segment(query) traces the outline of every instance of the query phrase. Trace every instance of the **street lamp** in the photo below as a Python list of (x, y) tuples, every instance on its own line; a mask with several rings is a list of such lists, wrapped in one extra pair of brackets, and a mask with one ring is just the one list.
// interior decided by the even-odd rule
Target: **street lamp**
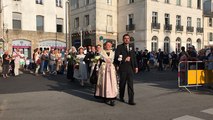
[[(66, 1), (66, 3), (65, 3), (65, 23), (66, 23), (65, 29), (66, 29), (66, 34), (65, 37), (66, 37), (66, 49), (68, 45), (67, 44), (68, 44), (68, 36), (67, 35), (68, 34), (67, 25), (68, 25), (68, 17), (67, 16), (68, 16), (69, 11), (68, 11), (69, 10), (68, 8), (69, 8), (69, 1)], [(68, 11), (68, 12), (67, 11)]]
[[(57, 25), (56, 27), (56, 34), (55, 38), (56, 36), (55, 43), (55, 50), (57, 46), (57, 34), (58, 30), (57, 32)], [(57, 14), (56, 16), (56, 22), (57, 22)], [(56, 23), (56, 24), (57, 24), (57, 23)]]
[(80, 34), (81, 46), (81, 48), (83, 44), (82, 43), (83, 40), (82, 29), (80, 30)]

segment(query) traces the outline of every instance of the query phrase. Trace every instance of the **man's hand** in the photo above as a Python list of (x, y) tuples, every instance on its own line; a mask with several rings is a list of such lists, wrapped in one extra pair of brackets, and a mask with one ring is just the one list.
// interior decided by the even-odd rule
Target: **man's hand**
[(125, 60), (125, 62), (130, 62), (131, 57), (130, 59), (129, 55)]
[(138, 73), (138, 68), (135, 68), (135, 73)]

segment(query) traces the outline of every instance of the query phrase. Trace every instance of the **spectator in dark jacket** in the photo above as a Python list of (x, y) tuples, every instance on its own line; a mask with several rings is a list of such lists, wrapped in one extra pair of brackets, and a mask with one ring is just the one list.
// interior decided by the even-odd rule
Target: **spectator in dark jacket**
[(159, 71), (163, 71), (163, 56), (164, 56), (162, 51), (160, 50), (162, 49), (159, 49), (157, 55), (157, 59), (159, 64), (158, 69)]

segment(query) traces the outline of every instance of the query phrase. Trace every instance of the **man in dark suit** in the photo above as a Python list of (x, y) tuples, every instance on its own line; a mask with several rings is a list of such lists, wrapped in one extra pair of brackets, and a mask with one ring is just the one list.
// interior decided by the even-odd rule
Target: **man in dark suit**
[(119, 69), (120, 79), (119, 90), (120, 88), (120, 101), (124, 102), (124, 96), (126, 83), (127, 81), (128, 87), (128, 93), (129, 99), (128, 103), (131, 105), (135, 105), (134, 99), (134, 95), (133, 82), (134, 72), (137, 73), (138, 71), (138, 66), (136, 58), (135, 52), (132, 46), (130, 46), (130, 36), (128, 34), (124, 34), (126, 35), (123, 35), (123, 44), (117, 46), (117, 48), (115, 54), (115, 60), (114, 60), (116, 65)]
[(91, 71), (91, 59), (95, 57), (96, 50), (95, 46), (89, 46), (92, 48), (88, 48), (92, 50), (88, 50), (88, 51), (84, 59), (84, 60), (87, 65), (89, 75)]

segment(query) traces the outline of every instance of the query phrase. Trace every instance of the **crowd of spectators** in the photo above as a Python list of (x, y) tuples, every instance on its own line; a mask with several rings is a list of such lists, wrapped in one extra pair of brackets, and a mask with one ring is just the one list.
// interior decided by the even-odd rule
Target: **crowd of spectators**
[[(10, 76), (8, 75), (14, 76), (19, 75), (19, 70), (25, 70), (35, 74), (36, 75), (46, 75), (48, 74), (53, 75), (71, 73), (68, 71), (68, 67), (71, 55), (75, 56), (75, 61), (71, 59), (73, 66), (76, 61), (76, 56), (80, 54), (85, 55), (85, 61), (89, 77), (91, 70), (91, 64), (89, 60), (93, 54), (97, 52), (97, 47), (100, 51), (101, 46), (89, 46), (87, 47), (82, 47), (82, 51), (83, 52), (79, 53), (81, 49), (76, 49), (74, 46), (70, 49), (64, 50), (66, 49), (42, 49), (44, 50), (38, 48), (34, 49), (32, 56), (32, 60), (24, 55), (22, 51), (17, 48), (11, 53), (0, 48), (0, 63), (2, 68), (2, 72), (7, 72), (1, 74), (5, 78)], [(139, 48), (135, 48), (136, 57), (139, 68), (139, 71), (143, 72), (147, 71), (148, 72), (151, 70), (156, 69), (159, 71), (171, 70), (172, 71), (177, 71), (179, 62), (184, 61), (213, 61), (213, 48), (203, 49), (196, 51), (194, 46), (190, 45), (186, 51), (185, 47), (181, 47), (181, 51), (179, 52), (172, 51), (171, 53), (168, 53), (159, 49), (155, 52), (156, 51), (148, 51), (147, 49), (143, 50), (139, 50)], [(206, 63), (198, 63), (198, 69), (213, 69), (213, 62)], [(195, 63), (190, 63), (190, 69), (196, 69)], [(73, 78), (73, 72), (71, 77), (67, 78)]]

